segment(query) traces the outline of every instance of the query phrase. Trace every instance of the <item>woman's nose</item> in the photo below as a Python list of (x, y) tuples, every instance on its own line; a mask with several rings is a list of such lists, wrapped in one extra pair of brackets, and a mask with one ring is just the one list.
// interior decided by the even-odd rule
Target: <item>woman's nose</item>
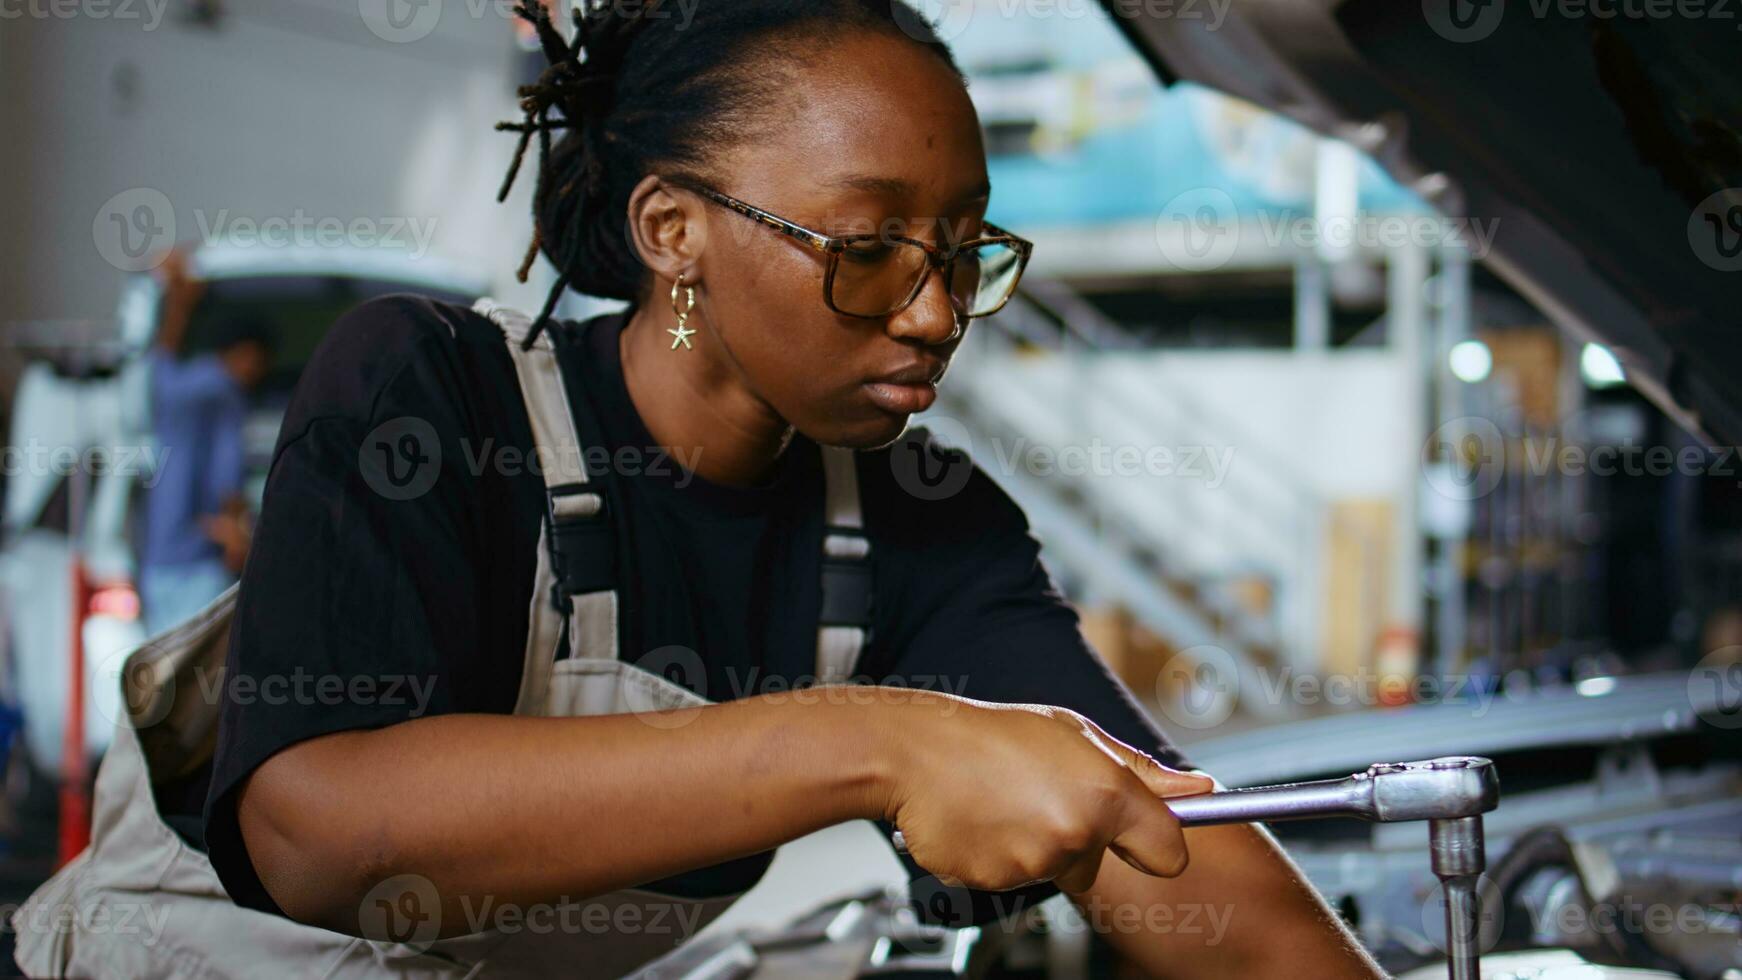
[(928, 270), (927, 277), (919, 294), (910, 305), (892, 317), (889, 322), (888, 331), (893, 337), (933, 345), (948, 343), (959, 337), (965, 324), (957, 312), (948, 290), (943, 270), (934, 267)]

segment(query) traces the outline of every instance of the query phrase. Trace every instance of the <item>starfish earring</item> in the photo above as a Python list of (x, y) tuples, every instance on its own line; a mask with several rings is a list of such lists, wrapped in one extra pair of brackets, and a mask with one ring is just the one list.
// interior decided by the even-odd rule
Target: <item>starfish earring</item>
[(684, 274), (680, 273), (674, 283), (671, 296), (673, 308), (678, 318), (676, 327), (667, 329), (668, 333), (673, 334), (675, 338), (670, 349), (675, 350), (680, 343), (687, 349), (693, 349), (688, 338), (698, 332), (688, 328), (687, 320), (696, 303), (694, 287), (683, 287), (686, 294), (686, 303), (681, 309), (678, 304), (679, 289), (684, 279)]

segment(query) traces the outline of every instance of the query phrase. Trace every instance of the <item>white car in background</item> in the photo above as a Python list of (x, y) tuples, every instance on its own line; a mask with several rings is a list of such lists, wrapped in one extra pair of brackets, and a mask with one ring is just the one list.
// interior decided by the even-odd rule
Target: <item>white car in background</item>
[[(42, 349), (23, 372), (15, 397), (8, 444), (14, 454), (0, 514), (0, 647), (4, 670), (3, 700), (22, 715), (22, 737), (14, 742), (37, 772), (60, 772), (69, 700), (71, 637), (76, 617), (84, 649), (84, 745), (94, 757), (110, 743), (119, 697), (115, 679), (122, 657), (146, 638), (135, 583), (137, 527), (158, 455), (150, 425), (146, 350), (153, 341), (162, 289), (154, 276), (138, 273), (124, 283), (116, 322), (102, 325), (100, 342)], [(257, 504), (285, 406), (302, 367), (326, 331), (343, 311), (372, 296), (409, 291), (468, 304), (487, 291), (485, 281), (444, 261), (387, 250), (247, 247), (215, 243), (190, 253), (190, 271), (210, 283), (190, 324), (185, 349), (196, 353), (204, 347), (202, 328), (221, 312), (257, 310), (271, 318), (279, 334), (270, 375), (254, 394), (244, 436), (248, 494)], [(84, 570), (83, 602), (75, 614), (74, 555)]]

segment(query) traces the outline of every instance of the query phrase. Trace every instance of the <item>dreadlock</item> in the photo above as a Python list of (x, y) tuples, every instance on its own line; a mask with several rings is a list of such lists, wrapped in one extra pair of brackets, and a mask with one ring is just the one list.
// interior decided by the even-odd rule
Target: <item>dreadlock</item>
[(962, 78), (952, 54), (930, 25), (902, 0), (692, 0), (675, 11), (670, 0), (649, 0), (625, 7), (622, 0), (589, 0), (573, 9), (574, 41), (564, 40), (539, 0), (522, 0), (515, 12), (533, 26), (548, 64), (536, 81), (519, 89), (521, 121), (498, 123), (497, 130), (519, 133), (519, 143), (497, 199), (505, 201), (535, 136), (539, 144), (532, 239), (517, 276), (523, 282), (541, 250), (559, 275), (524, 345), (532, 346), (566, 289), (640, 303), (649, 287), (648, 272), (624, 231), (630, 192), (646, 174), (656, 172), (680, 184), (699, 184), (714, 154), (762, 132), (786, 85), (800, 84), (794, 68), (819, 47), (860, 29), (903, 38), (932, 51)]

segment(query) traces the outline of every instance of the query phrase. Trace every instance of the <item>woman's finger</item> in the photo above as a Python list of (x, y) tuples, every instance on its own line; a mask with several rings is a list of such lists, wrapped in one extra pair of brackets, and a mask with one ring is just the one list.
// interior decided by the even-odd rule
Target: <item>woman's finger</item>
[(1185, 772), (1167, 767), (1146, 753), (1127, 747), (1132, 754), (1126, 766), (1138, 776), (1155, 796), (1162, 798), (1197, 795), (1210, 792), (1214, 789), (1214, 781), (1207, 775)]
[(1095, 884), (1106, 850), (1099, 848), (1095, 848), (1070, 866), (1066, 871), (1056, 876), (1053, 880), (1055, 885), (1063, 892), (1070, 895), (1079, 895), (1089, 890)]
[(1164, 877), (1176, 876), (1184, 871), (1188, 862), (1188, 854), (1183, 831), (1173, 813), (1159, 797), (1134, 794), (1123, 815), (1123, 825), (1109, 844), (1109, 848), (1125, 862), (1148, 874)]

